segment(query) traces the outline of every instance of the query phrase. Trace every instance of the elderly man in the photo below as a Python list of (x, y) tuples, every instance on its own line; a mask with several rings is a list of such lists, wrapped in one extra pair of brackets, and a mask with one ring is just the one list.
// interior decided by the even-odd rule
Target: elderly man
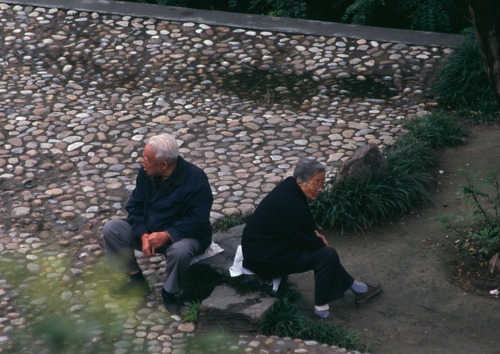
[(177, 296), (180, 290), (180, 283), (190, 264), (193, 257), (203, 252), (211, 243), (212, 231), (209, 219), (213, 196), (206, 174), (199, 168), (183, 159), (178, 153), (178, 145), (174, 137), (167, 133), (149, 138), (144, 148), (141, 168), (138, 173), (135, 187), (126, 206), (128, 214), (127, 219), (107, 221), (103, 229), (105, 247), (108, 254), (128, 275), (128, 282), (111, 292), (117, 295), (137, 294), (145, 296), (151, 292), (149, 286), (143, 275), (134, 255), (134, 249), (141, 250), (145, 257), (150, 257), (157, 253), (165, 255), (166, 261), (167, 276), (162, 289), (162, 300), (168, 311), (176, 314), (183, 305)]
[(269, 279), (313, 270), (315, 280), (315, 303), (314, 314), (321, 318), (327, 318), (329, 314), (329, 302), (342, 297), (345, 291), (349, 289), (355, 293), (355, 303), (362, 303), (381, 292), (381, 287), (368, 285), (357, 281), (346, 271), (340, 261), (337, 251), (329, 246), (325, 236), (316, 230), (316, 225), (308, 204), (308, 200), (316, 200), (324, 188), (325, 168), (322, 164), (312, 159), (304, 158), (299, 161), (294, 171), (293, 177), (289, 177), (275, 187), (261, 202), (245, 226), (242, 237), (243, 266), (264, 278)]

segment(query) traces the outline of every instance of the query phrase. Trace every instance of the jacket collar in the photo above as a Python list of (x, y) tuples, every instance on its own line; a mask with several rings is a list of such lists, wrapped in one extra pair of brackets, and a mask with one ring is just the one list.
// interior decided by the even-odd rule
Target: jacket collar
[(164, 182), (161, 177), (154, 177), (148, 176), (149, 180), (154, 184), (157, 191), (153, 199), (153, 201), (172, 192), (176, 188), (184, 184), (187, 179), (187, 162), (179, 155), (177, 159), (177, 164), (175, 169), (171, 176)]
[(180, 156), (178, 156), (177, 161), (176, 167), (174, 171), (170, 177), (167, 181), (167, 183), (174, 185), (182, 185), (186, 180), (187, 176), (186, 171), (187, 173), (187, 164), (185, 160)]

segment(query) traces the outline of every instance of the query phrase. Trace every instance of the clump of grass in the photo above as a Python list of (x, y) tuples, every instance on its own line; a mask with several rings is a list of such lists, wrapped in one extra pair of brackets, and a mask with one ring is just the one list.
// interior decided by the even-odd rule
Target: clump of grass
[(240, 225), (245, 223), (247, 219), (248, 218), (244, 216), (239, 214), (237, 215), (227, 215), (217, 220), (213, 223), (212, 228), (214, 232), (222, 232), (226, 231), (232, 227), (235, 226)]
[(483, 67), (478, 45), (471, 28), (467, 32), (467, 40), (451, 54), (447, 58), (447, 60), (441, 69), (433, 85), (433, 89), (439, 97), (440, 103), (454, 110), (462, 111), (460, 110), (473, 111), (469, 114), (462, 114), (480, 122), (494, 119), (498, 119), (498, 105), (496, 101), (493, 88), (488, 79)]
[(429, 169), (435, 162), (435, 149), (447, 146), (455, 146), (462, 142), (466, 132), (462, 129), (449, 117), (442, 114), (433, 113), (413, 121), (407, 125), (408, 133), (398, 138), (395, 145), (387, 148), (384, 152), (387, 169), (383, 174), (368, 176), (364, 179), (346, 179), (339, 181), (332, 179), (319, 199), (311, 204), (311, 208), (319, 224), (326, 228), (343, 230), (350, 229), (363, 230), (375, 224), (382, 223), (399, 214), (407, 212), (417, 205), (429, 200), (429, 195), (426, 189), (433, 179)]
[(275, 335), (283, 337), (299, 338), (305, 340), (314, 340), (321, 343), (332, 345), (359, 351), (369, 351), (368, 345), (363, 344), (355, 334), (341, 327), (322, 321), (316, 321), (308, 317), (304, 312), (304, 302), (299, 292), (289, 283), (287, 282), (281, 285), (277, 295), (277, 300), (268, 314), (264, 323), (259, 332), (266, 335)]
[(199, 301), (193, 301), (190, 305), (184, 317), (183, 322), (198, 322), (198, 319), (201, 307), (201, 302)]
[[(443, 112), (435, 112), (425, 116), (423, 119), (413, 119), (404, 126), (410, 133), (408, 138), (427, 142), (432, 149), (439, 149), (445, 147), (454, 147), (462, 144), (467, 133), (461, 126), (457, 124), (457, 117)], [(406, 138), (403, 137), (399, 139), (399, 143)]]

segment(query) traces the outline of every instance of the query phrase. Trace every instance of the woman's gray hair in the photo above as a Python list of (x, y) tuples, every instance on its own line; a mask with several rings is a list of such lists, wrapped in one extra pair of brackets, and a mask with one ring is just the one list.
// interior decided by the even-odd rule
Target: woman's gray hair
[(179, 152), (179, 148), (176, 139), (171, 135), (167, 133), (151, 137), (146, 143), (150, 146), (155, 154), (155, 158), (161, 161), (165, 161), (168, 163), (174, 163), (177, 159)]
[(316, 160), (312, 159), (305, 157), (307, 158), (301, 158), (297, 164), (294, 171), (293, 175), (299, 182), (303, 183), (307, 183), (312, 176), (319, 172), (325, 172), (326, 170), (325, 166)]

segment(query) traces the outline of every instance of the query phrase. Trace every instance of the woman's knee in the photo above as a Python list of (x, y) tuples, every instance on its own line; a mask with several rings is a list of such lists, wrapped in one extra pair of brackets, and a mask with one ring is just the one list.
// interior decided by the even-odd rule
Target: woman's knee
[(318, 251), (320, 254), (320, 258), (323, 259), (329, 263), (339, 263), (340, 259), (338, 253), (334, 248), (330, 247), (323, 247)]

